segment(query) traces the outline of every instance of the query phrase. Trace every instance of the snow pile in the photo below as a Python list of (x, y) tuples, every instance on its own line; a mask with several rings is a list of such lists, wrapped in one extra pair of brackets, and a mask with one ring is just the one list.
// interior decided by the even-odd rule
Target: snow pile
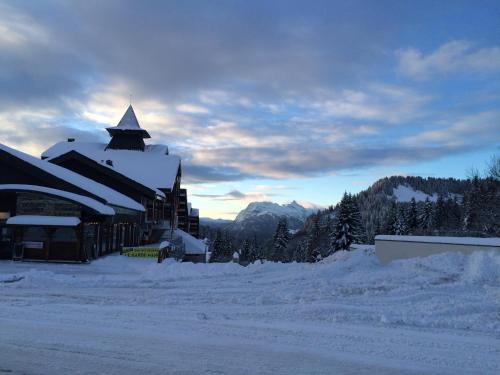
[[(93, 288), (104, 285), (110, 288), (123, 287), (134, 288), (152, 286), (165, 289), (173, 284), (184, 291), (185, 295), (178, 295), (176, 303), (195, 304), (211, 295), (218, 300), (234, 305), (257, 305), (271, 304), (282, 307), (276, 314), (276, 318), (286, 312), (289, 319), (300, 321), (340, 321), (353, 323), (396, 324), (423, 327), (436, 327), (500, 332), (500, 323), (498, 316), (500, 301), (497, 297), (500, 292), (500, 254), (496, 252), (477, 252), (471, 255), (454, 252), (438, 254), (428, 257), (394, 261), (388, 266), (380, 265), (371, 247), (365, 247), (349, 252), (339, 252), (317, 264), (304, 264), (256, 263), (244, 268), (235, 263), (215, 264), (178, 263), (170, 259), (160, 264), (151, 261), (112, 256), (94, 262), (88, 266), (65, 266), (62, 271), (57, 265), (44, 265), (52, 271), (38, 270), (43, 265), (31, 265), (27, 272), (5, 273), (1, 280), (22, 279), (14, 283), (2, 283), (3, 287), (22, 288), (52, 284)], [(268, 316), (270, 311), (256, 310), (253, 317)], [(193, 298), (192, 289), (199, 290), (199, 295)], [(248, 311), (237, 311), (236, 315), (247, 315)], [(69, 269), (76, 270), (78, 274), (67, 273)], [(235, 299), (226, 299), (237, 292)]]
[(500, 257), (498, 252), (475, 252), (468, 257), (465, 265), (463, 274), (461, 276), (461, 280), (467, 283), (476, 284), (489, 285), (498, 287), (500, 284)]

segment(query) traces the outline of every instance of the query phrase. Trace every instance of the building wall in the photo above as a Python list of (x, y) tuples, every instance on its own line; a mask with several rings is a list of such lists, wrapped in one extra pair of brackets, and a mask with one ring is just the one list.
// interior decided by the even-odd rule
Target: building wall
[(493, 250), (500, 251), (500, 246), (469, 245), (449, 244), (440, 243), (420, 242), (398, 241), (379, 240), (375, 239), (376, 254), (383, 265), (397, 259), (405, 259), (417, 257), (427, 256), (450, 251), (458, 251), (467, 254), (469, 254), (475, 251), (482, 251)]

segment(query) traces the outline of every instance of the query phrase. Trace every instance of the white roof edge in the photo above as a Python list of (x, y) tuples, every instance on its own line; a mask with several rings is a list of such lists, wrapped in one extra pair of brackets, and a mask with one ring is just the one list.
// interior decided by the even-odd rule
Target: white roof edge
[(58, 216), (31, 215), (18, 215), (9, 218), (6, 222), (7, 225), (22, 225), (45, 226), (63, 226), (74, 227), (82, 223), (78, 217)]
[(110, 207), (92, 198), (61, 190), (36, 185), (20, 184), (0, 184), (0, 190), (11, 190), (44, 193), (55, 196), (67, 199), (92, 209), (100, 214), (105, 215), (111, 216), (115, 214), (115, 211)]
[(378, 235), (374, 237), (376, 241), (392, 241), (409, 242), (432, 243), (448, 244), (459, 245), (482, 246), (489, 246), (500, 247), (500, 238), (498, 237), (487, 238), (475, 237), (455, 237), (433, 236), (409, 236), (387, 235)]

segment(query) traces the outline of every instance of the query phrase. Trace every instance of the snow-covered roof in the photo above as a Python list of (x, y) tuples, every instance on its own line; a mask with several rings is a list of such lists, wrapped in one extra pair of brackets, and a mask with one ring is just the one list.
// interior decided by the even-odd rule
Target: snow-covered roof
[(87, 142), (78, 142), (59, 142), (47, 150), (42, 155), (43, 158), (47, 158), (48, 161), (72, 151), (78, 152), (82, 155), (135, 181), (157, 192), (157, 194), (164, 197), (164, 194), (157, 189), (172, 189), (175, 181), (180, 164), (180, 157), (169, 154), (167, 146), (163, 145), (146, 145), (145, 151), (133, 150), (124, 150), (106, 149), (107, 144), (103, 143)]
[(19, 216), (14, 216), (8, 219), (6, 223), (8, 225), (22, 225), (45, 226), (61, 226), (74, 227), (80, 224), (80, 219), (76, 217), (50, 216), (34, 215), (17, 215)]
[(55, 196), (69, 200), (87, 207), (92, 209), (100, 214), (105, 215), (114, 215), (115, 211), (110, 207), (95, 200), (89, 197), (84, 196), (61, 190), (40, 186), (35, 185), (17, 184), (0, 184), (0, 190), (23, 191), (44, 193), (53, 196)]
[(103, 199), (108, 204), (137, 211), (145, 211), (144, 207), (140, 204), (132, 199), (110, 188), (85, 177), (65, 168), (59, 166), (36, 158), (32, 156), (6, 146), (0, 143), (0, 150), (1, 150), (52, 175), (65, 181)]
[(143, 136), (145, 138), (151, 138), (147, 131), (141, 128), (138, 121), (132, 106), (130, 104), (122, 118), (119, 122), (117, 126), (107, 128), (106, 130), (112, 135), (121, 132), (133, 131), (135, 132), (139, 131)]
[(196, 238), (180, 229), (175, 229), (174, 234), (182, 238), (185, 245), (185, 253), (191, 255), (202, 254), (206, 254), (206, 246), (203, 241)]
[(416, 242), (425, 243), (435, 243), (446, 244), (463, 245), (486, 246), (500, 246), (500, 238), (489, 238), (467, 237), (454, 237), (432, 236), (409, 236), (387, 235), (377, 235), (374, 240), (387, 241)]

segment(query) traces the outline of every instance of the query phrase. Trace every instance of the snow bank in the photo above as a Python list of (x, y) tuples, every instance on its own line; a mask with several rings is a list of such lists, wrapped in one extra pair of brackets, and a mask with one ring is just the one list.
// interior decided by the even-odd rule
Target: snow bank
[[(229, 309), (235, 317), (254, 320), (285, 319), (298, 322), (342, 322), (352, 324), (396, 325), (482, 331), (500, 333), (498, 314), (500, 310), (500, 254), (496, 252), (479, 252), (468, 255), (456, 252), (442, 253), (423, 258), (397, 260), (386, 266), (382, 266), (375, 255), (372, 246), (364, 246), (350, 252), (339, 252), (315, 264), (259, 262), (243, 267), (235, 263), (207, 264), (180, 263), (168, 259), (161, 264), (148, 260), (109, 255), (88, 265), (14, 264), (7, 268), (4, 263), (0, 263), (0, 288), (26, 288), (55, 287), (77, 289), (109, 288), (109, 295), (113, 296), (116, 290), (130, 290), (130, 298), (135, 301), (149, 289), (168, 292), (168, 304), (180, 304), (195, 311), (202, 309), (209, 319), (215, 319)], [(153, 298), (140, 297), (143, 304), (157, 303), (156, 291)]]

